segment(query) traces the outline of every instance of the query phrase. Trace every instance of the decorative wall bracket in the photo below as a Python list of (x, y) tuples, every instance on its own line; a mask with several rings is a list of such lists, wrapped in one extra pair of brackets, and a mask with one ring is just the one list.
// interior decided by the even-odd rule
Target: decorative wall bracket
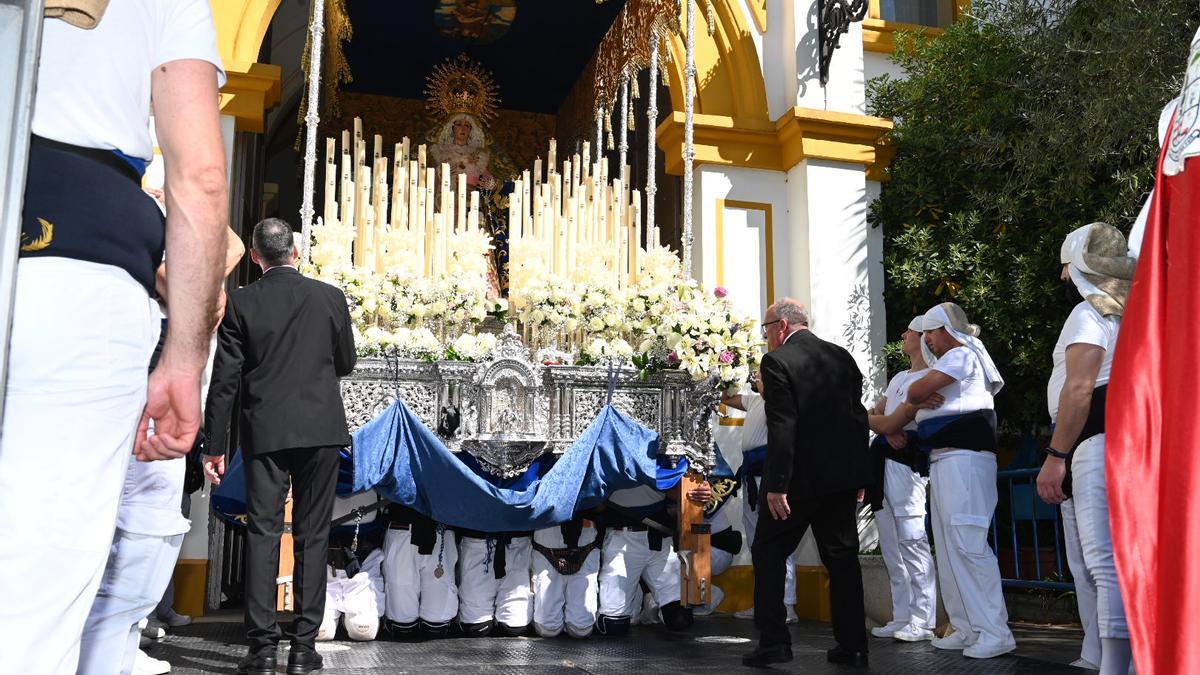
[(829, 68), (833, 53), (839, 46), (840, 36), (848, 32), (851, 23), (861, 21), (867, 16), (868, 0), (818, 0), (818, 48), (820, 84), (825, 87), (829, 78)]

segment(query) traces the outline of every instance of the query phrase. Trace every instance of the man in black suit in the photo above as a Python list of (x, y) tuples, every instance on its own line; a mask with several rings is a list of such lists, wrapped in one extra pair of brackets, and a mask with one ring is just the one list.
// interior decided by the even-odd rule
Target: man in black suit
[(326, 589), (326, 561), (330, 518), (334, 501), (339, 450), (351, 443), (338, 381), (355, 366), (356, 356), (351, 321), (344, 294), (336, 287), (303, 277), (295, 267), (298, 254), (290, 225), (279, 219), (267, 219), (254, 226), (251, 257), (264, 271), (261, 280), (229, 293), (227, 310), (219, 330), (219, 345), (207, 402), (205, 426), (210, 442), (204, 470), (215, 484), (224, 470), (227, 435), (236, 395), (240, 392), (240, 441), (245, 463), (248, 528), (245, 614), (249, 651), (238, 667), (239, 675), (269, 675), (276, 670), (276, 648), (282, 634), (276, 619), (276, 583), (285, 499), (292, 484), (296, 611), (287, 674), (302, 675), (323, 667), (313, 644), (323, 617)]
[(768, 430), (768, 448), (758, 506), (759, 517), (752, 554), (755, 577), (755, 623), (760, 632), (760, 647), (743, 657), (745, 665), (760, 666), (792, 660), (791, 641), (782, 600), (786, 560), (811, 525), (821, 558), (829, 573), (834, 635), (838, 645), (827, 652), (829, 662), (867, 665), (867, 650), (862, 579), (858, 560), (857, 505), (861, 489), (874, 481), (868, 454), (868, 418), (861, 400), (863, 376), (847, 350), (814, 336), (808, 329), (807, 309), (794, 299), (784, 299), (769, 307), (762, 326), (770, 351), (762, 360), (761, 369)]

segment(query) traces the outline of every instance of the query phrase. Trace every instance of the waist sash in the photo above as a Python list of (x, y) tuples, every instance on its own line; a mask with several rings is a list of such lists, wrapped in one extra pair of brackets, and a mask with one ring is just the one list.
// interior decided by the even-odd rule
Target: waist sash
[(537, 552), (544, 556), (547, 560), (556, 570), (560, 575), (573, 575), (579, 572), (590, 553), (598, 548), (600, 544), (599, 537), (586, 545), (553, 549), (534, 542), (533, 547)]
[(989, 409), (936, 417), (919, 422), (917, 431), (919, 448), (927, 454), (938, 448), (952, 448), (996, 453), (997, 447), (995, 411)]
[(153, 296), (155, 292), (155, 271), (162, 262), (165, 238), (165, 219), (154, 200), (141, 189), (139, 173), (130, 163), (111, 151), (75, 146), (33, 136), (30, 147), (22, 219), (20, 257), (62, 257), (119, 267), (127, 272)]
[(1072, 469), (1073, 453), (1083, 442), (1095, 436), (1105, 433), (1106, 400), (1107, 394), (1107, 384), (1094, 388), (1091, 399), (1088, 415), (1085, 424), (1071, 450), (1071, 455), (1066, 460), (1066, 474), (1063, 481), (1062, 488), (1063, 493), (1066, 498), (1073, 498), (1073, 473)]
[(758, 485), (754, 478), (762, 476), (768, 446), (764, 445), (744, 451), (742, 463), (735, 477), (746, 487), (746, 499), (743, 503), (749, 505), (750, 511), (756, 511), (758, 499)]

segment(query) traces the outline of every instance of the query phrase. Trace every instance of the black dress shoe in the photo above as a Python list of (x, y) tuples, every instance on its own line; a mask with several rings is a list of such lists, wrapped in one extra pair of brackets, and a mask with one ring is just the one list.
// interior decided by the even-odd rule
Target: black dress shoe
[(274, 675), (277, 667), (277, 657), (273, 654), (259, 654), (249, 653), (239, 661), (236, 671), (237, 675)]
[(775, 645), (773, 646), (761, 646), (742, 657), (743, 664), (752, 667), (765, 667), (771, 664), (789, 662), (793, 660), (792, 648), (788, 645)]
[(827, 660), (831, 663), (859, 666), (868, 666), (868, 653), (865, 651), (851, 651), (838, 646), (827, 651)]
[(289, 655), (286, 671), (287, 675), (305, 675), (323, 670), (323, 660), (320, 654), (309, 650), (293, 648)]

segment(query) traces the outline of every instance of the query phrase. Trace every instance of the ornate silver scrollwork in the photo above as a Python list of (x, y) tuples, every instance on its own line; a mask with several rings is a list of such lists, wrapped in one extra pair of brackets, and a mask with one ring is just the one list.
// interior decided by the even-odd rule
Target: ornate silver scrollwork
[[(518, 475), (549, 448), (561, 453), (569, 447), (607, 404), (608, 369), (598, 366), (544, 366), (534, 358), (511, 326), (505, 326), (491, 359), (481, 363), (443, 361), (435, 364), (408, 360), (362, 358), (352, 375), (341, 383), (348, 421), (355, 429), (374, 418), (399, 397), (430, 429), (441, 434), (451, 451), (472, 454), (488, 472), (503, 477)], [(616, 385), (611, 402), (617, 410), (661, 434), (660, 453), (670, 456), (686, 456), (694, 466), (709, 467), (713, 460), (709, 419), (720, 397), (712, 383), (693, 383), (685, 372), (666, 371), (643, 379), (632, 368), (615, 371)]]

